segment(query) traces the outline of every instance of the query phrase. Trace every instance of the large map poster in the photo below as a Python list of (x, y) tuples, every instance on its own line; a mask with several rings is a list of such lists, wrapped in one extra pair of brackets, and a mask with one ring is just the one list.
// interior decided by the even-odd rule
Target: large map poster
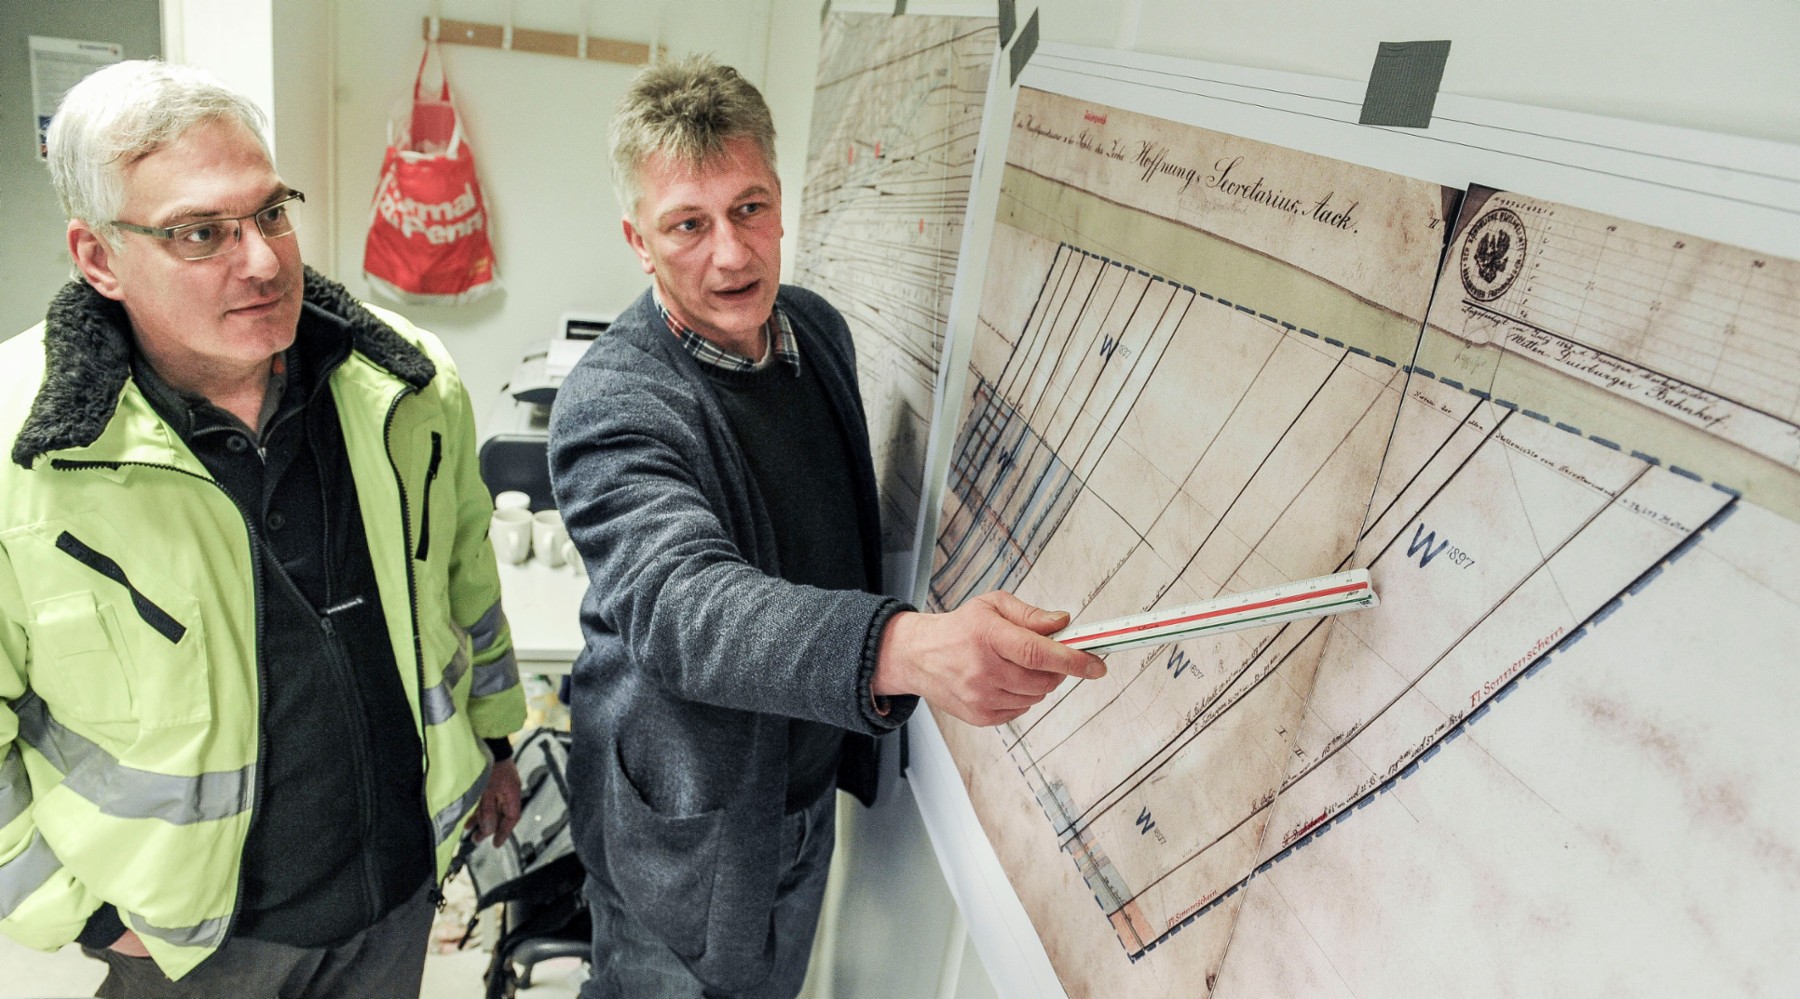
[(1339, 996), (1778, 993), (1800, 981), (1800, 957), (1778, 943), (1800, 929), (1800, 811), (1782, 776), (1800, 762), (1781, 717), (1800, 697), (1789, 659), (1800, 638), (1800, 264), (1520, 195), (1441, 186), (1040, 90), (1020, 91), (930, 575), (929, 600), (944, 608), (996, 586), (1091, 621), (1356, 567), (1370, 568), (1383, 605), (1370, 612), (1117, 654), (1106, 679), (1067, 686), (1010, 726), (982, 731), (936, 716), (978, 816), (1069, 995)]
[(800, 247), (794, 282), (826, 297), (842, 311), (857, 343), (857, 360), (882, 504), (883, 548), (889, 552), (911, 550), (918, 528), (925, 460), (937, 381), (997, 30), (993, 18), (831, 13), (824, 24), (811, 130)]

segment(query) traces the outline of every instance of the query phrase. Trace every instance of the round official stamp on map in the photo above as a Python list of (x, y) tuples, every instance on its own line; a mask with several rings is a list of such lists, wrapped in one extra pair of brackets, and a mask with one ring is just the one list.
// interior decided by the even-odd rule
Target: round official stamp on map
[(1509, 208), (1497, 208), (1478, 219), (1466, 234), (1460, 254), (1460, 275), (1465, 289), (1474, 300), (1485, 302), (1495, 300), (1506, 293), (1517, 278), (1525, 255), (1526, 233), (1521, 218)]

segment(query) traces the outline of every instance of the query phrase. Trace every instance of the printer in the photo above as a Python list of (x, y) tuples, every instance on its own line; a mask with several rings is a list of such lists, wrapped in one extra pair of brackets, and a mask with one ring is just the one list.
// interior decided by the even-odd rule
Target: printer
[(547, 453), (548, 420), (554, 396), (564, 377), (585, 351), (589, 343), (609, 327), (615, 316), (568, 313), (561, 318), (557, 337), (528, 345), (514, 373), (490, 411), (478, 456), (481, 477), (492, 495), (513, 489), (530, 495), (532, 511), (552, 509), (555, 505), (550, 486)]

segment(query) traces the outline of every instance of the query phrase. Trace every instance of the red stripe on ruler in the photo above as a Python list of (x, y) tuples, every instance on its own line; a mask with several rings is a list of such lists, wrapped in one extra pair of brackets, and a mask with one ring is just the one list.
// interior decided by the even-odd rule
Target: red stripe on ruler
[(1058, 639), (1065, 644), (1078, 641), (1090, 641), (1146, 631), (1199, 620), (1271, 607), (1370, 588), (1368, 582), (1358, 582), (1337, 587), (1244, 605), (1207, 611), (1186, 616), (1156, 621), (1100, 633), (1087, 634)]

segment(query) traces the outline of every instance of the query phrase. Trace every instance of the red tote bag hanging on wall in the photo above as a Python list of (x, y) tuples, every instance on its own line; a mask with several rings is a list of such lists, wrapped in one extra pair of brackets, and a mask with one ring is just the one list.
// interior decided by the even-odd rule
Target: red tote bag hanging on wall
[(397, 131), (392, 122), (379, 185), (373, 198), (363, 271), (374, 289), (404, 303), (455, 304), (470, 302), (500, 286), (489, 236), (490, 220), (477, 178), (475, 162), (450, 99), (448, 82), (439, 58), (441, 88), (434, 98), (421, 91), (426, 68), (437, 48), (429, 43), (416, 79), (410, 113)]

